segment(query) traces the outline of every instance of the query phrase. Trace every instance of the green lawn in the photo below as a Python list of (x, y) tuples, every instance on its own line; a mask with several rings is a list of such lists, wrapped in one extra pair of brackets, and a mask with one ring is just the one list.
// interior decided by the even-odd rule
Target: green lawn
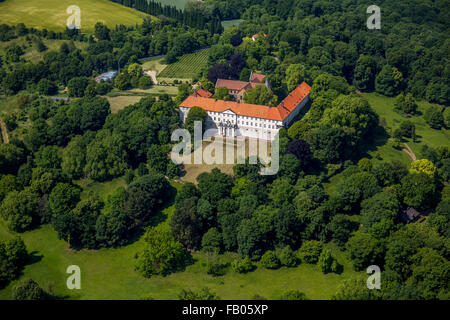
[[(410, 139), (404, 139), (419, 158), (423, 144), (433, 147), (446, 146), (450, 145), (450, 131), (444, 129), (440, 130), (436, 130), (429, 127), (422, 115), (419, 115), (408, 118), (404, 117), (400, 114), (394, 111), (394, 98), (390, 98), (374, 93), (363, 93), (362, 95), (368, 100), (371, 106), (377, 113), (381, 119), (385, 119), (386, 125), (386, 131), (390, 134), (398, 127), (402, 121), (409, 120), (415, 124), (417, 137), (417, 142), (414, 142)], [(393, 148), (389, 141), (386, 141), (381, 135), (376, 138), (377, 148), (369, 153), (374, 158), (377, 154), (381, 156), (382, 160), (389, 160), (396, 159), (405, 162), (410, 162), (411, 158), (405, 153)], [(418, 101), (418, 109), (422, 114), (431, 104), (424, 101)]]
[(221, 22), (223, 27), (225, 30), (230, 28), (234, 26), (238, 26), (245, 20), (239, 19), (236, 19), (232, 20), (225, 20)]
[[(223, 299), (250, 299), (256, 294), (271, 299), (278, 299), (284, 291), (294, 289), (302, 291), (311, 299), (329, 299), (343, 281), (356, 275), (345, 255), (330, 243), (328, 246), (340, 263), (344, 265), (344, 271), (341, 275), (333, 274), (324, 275), (315, 265), (302, 264), (295, 268), (283, 268), (276, 270), (259, 269), (248, 274), (238, 274), (229, 269), (224, 276), (216, 277), (206, 274), (205, 265), (205, 256), (198, 252), (193, 254), (195, 262), (183, 271), (164, 277), (158, 275), (147, 280), (134, 271), (134, 255), (143, 246), (143, 241), (139, 240), (132, 244), (122, 248), (114, 249), (88, 250), (75, 251), (69, 248), (66, 242), (58, 239), (56, 233), (51, 226), (46, 225), (37, 229), (21, 234), (32, 257), (32, 262), (26, 266), (19, 280), (30, 277), (36, 281), (45, 289), (65, 299), (141, 299), (151, 297), (155, 299), (176, 299), (181, 289), (197, 290), (205, 286), (210, 288)], [(88, 184), (83, 196), (90, 190), (97, 191), (104, 200), (117, 186), (125, 184), (120, 177), (110, 182)], [(81, 290), (70, 291), (66, 287), (67, 275), (65, 271), (69, 265), (78, 265), (81, 270)], [(10, 299), (13, 286), (17, 283), (17, 279), (0, 291), (0, 299)], [(0, 221), (0, 239), (12, 238), (14, 234), (7, 230)], [(162, 211), (163, 223), (167, 223), (174, 210), (172, 205)], [(224, 262), (230, 262), (237, 254), (228, 253), (221, 256)], [(178, 190), (181, 184), (170, 182)]]
[[(51, 289), (54, 294), (69, 299), (141, 299), (147, 297), (152, 297), (156, 299), (177, 299), (177, 295), (183, 287), (196, 290), (206, 286), (212, 289), (223, 299), (251, 299), (254, 295), (258, 294), (270, 299), (277, 299), (285, 290), (294, 289), (304, 292), (310, 299), (329, 299), (343, 281), (355, 275), (345, 257), (341, 253), (335, 254), (340, 262), (344, 262), (345, 271), (342, 275), (332, 274), (323, 275), (315, 265), (302, 264), (295, 268), (283, 268), (276, 270), (268, 270), (261, 268), (248, 274), (237, 274), (230, 270), (223, 277), (214, 277), (207, 275), (203, 264), (204, 258), (202, 254), (198, 253), (194, 254), (196, 262), (184, 271), (164, 277), (158, 276), (146, 280), (134, 271), (134, 255), (142, 245), (141, 240), (123, 248), (115, 249), (88, 250), (76, 251), (71, 250), (64, 241), (58, 239), (55, 231), (49, 226), (44, 226), (39, 229), (21, 234), (35, 262), (26, 266), (21, 279), (30, 277), (36, 281), (45, 289)], [(81, 270), (82, 290), (69, 291), (65, 285), (68, 275), (64, 272), (69, 265), (78, 265)], [(10, 299), (13, 286), (18, 281), (14, 281), (7, 287), (0, 291), (0, 299)], [(0, 238), (8, 238), (13, 236), (0, 224)], [(224, 259), (232, 259), (228, 254)]]
[(146, 14), (137, 11), (107, 0), (79, 0), (75, 1), (67, 0), (8, 0), (0, 3), (0, 19), (1, 23), (13, 25), (24, 22), (27, 27), (33, 27), (39, 29), (45, 28), (50, 30), (63, 31), (66, 27), (66, 21), (70, 15), (66, 13), (66, 9), (71, 5), (76, 5), (80, 7), (81, 11), (81, 27), (83, 31), (89, 30), (93, 30), (95, 24), (100, 21), (111, 27), (122, 24), (130, 26), (134, 26), (137, 23), (141, 23), (143, 18)]
[(190, 2), (192, 0), (157, 0), (164, 5), (176, 6), (178, 9), (182, 9), (185, 7), (186, 3)]
[(206, 65), (208, 60), (209, 49), (198, 52), (181, 56), (178, 61), (174, 63), (169, 65), (165, 68), (157, 75), (158, 79), (163, 78), (191, 79), (197, 76), (200, 70)]

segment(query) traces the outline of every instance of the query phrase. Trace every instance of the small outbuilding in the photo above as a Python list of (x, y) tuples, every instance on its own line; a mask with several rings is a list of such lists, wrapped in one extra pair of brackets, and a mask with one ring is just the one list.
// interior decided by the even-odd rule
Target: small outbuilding
[(96, 77), (95, 80), (98, 84), (102, 80), (106, 82), (111, 82), (115, 79), (117, 75), (117, 71), (108, 71), (110, 72), (103, 73)]
[(402, 212), (401, 216), (401, 220), (405, 223), (411, 223), (415, 222), (420, 218), (421, 214), (421, 213), (416, 210), (416, 209), (412, 207), (408, 207), (407, 209)]

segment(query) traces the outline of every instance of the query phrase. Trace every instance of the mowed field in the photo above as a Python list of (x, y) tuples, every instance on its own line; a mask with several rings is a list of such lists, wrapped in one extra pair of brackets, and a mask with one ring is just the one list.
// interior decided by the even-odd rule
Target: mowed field
[(209, 50), (207, 49), (198, 52), (184, 55), (176, 62), (167, 66), (157, 75), (158, 79), (163, 78), (191, 79), (197, 76), (199, 72), (207, 63), (209, 54)]
[(0, 3), (0, 23), (12, 25), (23, 23), (28, 27), (33, 27), (37, 29), (41, 29), (45, 28), (49, 30), (60, 31), (65, 30), (67, 20), (70, 15), (66, 11), (69, 6), (76, 5), (80, 7), (81, 11), (81, 28), (85, 31), (87, 30), (92, 31), (96, 22), (102, 22), (110, 27), (114, 27), (120, 24), (131, 26), (137, 23), (141, 23), (146, 14), (126, 7), (108, 0), (79, 0), (75, 1), (69, 0), (6, 0)]

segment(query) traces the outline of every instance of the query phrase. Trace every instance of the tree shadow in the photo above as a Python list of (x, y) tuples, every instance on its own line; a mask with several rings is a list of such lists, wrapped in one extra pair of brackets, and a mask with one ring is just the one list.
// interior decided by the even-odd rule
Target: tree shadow
[[(373, 139), (369, 139), (368, 143), (362, 145), (361, 148), (361, 153), (364, 157), (371, 158), (371, 157), (368, 152), (372, 152), (375, 151), (380, 147), (386, 144), (389, 140), (390, 136), (384, 127), (383, 127), (379, 125), (375, 128), (372, 138)], [(358, 153), (354, 153), (352, 158), (353, 158), (357, 159), (354, 157), (360, 158), (360, 154)]]
[(38, 255), (39, 252), (37, 251), (32, 251), (28, 256), (28, 264), (34, 264), (40, 262), (42, 260), (43, 256), (42, 254)]

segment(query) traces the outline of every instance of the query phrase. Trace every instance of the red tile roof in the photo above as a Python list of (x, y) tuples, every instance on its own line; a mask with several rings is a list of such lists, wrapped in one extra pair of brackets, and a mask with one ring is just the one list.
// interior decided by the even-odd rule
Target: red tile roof
[(263, 83), (265, 78), (266, 78), (266, 75), (254, 73), (251, 74), (250, 82), (252, 82)]
[(248, 82), (232, 80), (218, 79), (216, 83), (216, 88), (223, 87), (225, 87), (229, 89), (230, 90), (236, 90), (240, 91), (248, 87), (249, 87), (250, 83)]
[(213, 94), (210, 92), (204, 89), (200, 89), (196, 91), (197, 93), (200, 97), (204, 97), (208, 98), (212, 96)]
[(303, 82), (280, 103), (277, 107), (273, 107), (243, 103), (240, 103), (232, 101), (226, 101), (203, 97), (193, 94), (186, 98), (180, 105), (180, 107), (185, 107), (189, 108), (196, 107), (200, 107), (207, 111), (218, 112), (223, 112), (227, 110), (230, 110), (241, 116), (246, 116), (281, 121), (285, 119), (302, 101), (306, 97), (307, 97), (310, 91), (310, 86), (304, 82)]

